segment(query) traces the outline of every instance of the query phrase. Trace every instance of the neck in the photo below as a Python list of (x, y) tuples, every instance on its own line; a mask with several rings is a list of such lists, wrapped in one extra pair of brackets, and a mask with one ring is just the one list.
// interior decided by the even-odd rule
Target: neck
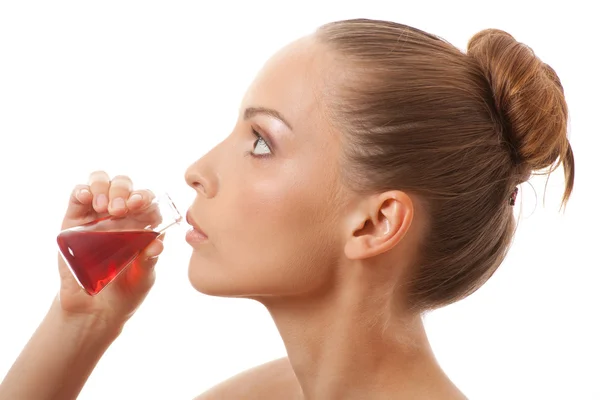
[(393, 294), (372, 296), (373, 291), (358, 284), (345, 286), (311, 298), (278, 300), (265, 304), (274, 319), (285, 344), (289, 359), (301, 387), (304, 399), (347, 399), (406, 398), (422, 398), (417, 396), (424, 387), (431, 391), (432, 382), (448, 382), (434, 358), (420, 316), (405, 316), (396, 308)]

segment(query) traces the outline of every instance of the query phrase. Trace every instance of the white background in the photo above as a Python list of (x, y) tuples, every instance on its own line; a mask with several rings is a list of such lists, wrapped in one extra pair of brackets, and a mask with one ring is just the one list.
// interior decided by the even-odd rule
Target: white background
[[(557, 71), (563, 82), (571, 111), (570, 133), (578, 171), (574, 195), (565, 215), (558, 212), (562, 170), (551, 179), (543, 206), (544, 180), (521, 187), (522, 217), (514, 245), (501, 269), (479, 292), (459, 303), (428, 315), (425, 320), (435, 352), (451, 378), (473, 399), (600, 399), (598, 384), (600, 352), (599, 303), (598, 218), (598, 102), (597, 13), (580, 1), (561, 2), (560, 7), (544, 2), (403, 2), (284, 2), (251, 1), (242, 5), (231, 2), (153, 1), (5, 1), (0, 1), (0, 206), (2, 226), (0, 241), (0, 378), (4, 375), (46, 312), (58, 287), (55, 239), (72, 185), (86, 181), (88, 172), (103, 168), (111, 174), (129, 174), (140, 186), (167, 189), (184, 212), (194, 197), (183, 181), (185, 167), (230, 133), (243, 92), (264, 61), (281, 46), (331, 20), (355, 17), (390, 19), (435, 33), (464, 49), (470, 36), (487, 27), (503, 28), (524, 42)], [(99, 364), (79, 398), (84, 399), (190, 399), (216, 383), (244, 369), (284, 355), (282, 343), (265, 309), (250, 301), (212, 298), (196, 293), (187, 281), (187, 262), (190, 252), (180, 229), (167, 237), (165, 252), (157, 267), (158, 281), (147, 300)]]

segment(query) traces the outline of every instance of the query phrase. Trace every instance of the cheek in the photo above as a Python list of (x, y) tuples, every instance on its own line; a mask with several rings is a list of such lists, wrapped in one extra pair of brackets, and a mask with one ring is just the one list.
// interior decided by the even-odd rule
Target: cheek
[(227, 229), (233, 237), (244, 237), (248, 243), (262, 243), (268, 248), (271, 244), (279, 242), (285, 238), (293, 237), (311, 226), (312, 222), (316, 219), (314, 215), (319, 213), (319, 208), (314, 206), (312, 196), (307, 196), (305, 182), (290, 182), (289, 179), (285, 181), (258, 181), (252, 182), (248, 180), (239, 187), (239, 194), (232, 197), (232, 203), (227, 214), (230, 220)]
[(280, 169), (277, 175), (262, 179), (258, 177), (237, 180), (237, 185), (226, 195), (222, 193), (227, 200), (221, 203), (222, 207), (220, 215), (224, 216), (220, 226), (216, 226), (219, 237), (216, 245), (219, 253), (219, 261), (223, 268), (238, 277), (247, 286), (254, 286), (254, 291), (265, 292), (285, 292), (310, 290), (310, 286), (318, 285), (324, 281), (329, 271), (327, 264), (332, 264), (335, 252), (334, 233), (334, 221), (331, 211), (332, 207), (322, 187), (331, 187), (331, 183), (309, 179), (310, 175), (304, 173), (294, 175), (290, 170)]
[(330, 209), (331, 205), (324, 188), (331, 188), (333, 184), (331, 177), (318, 172), (318, 168), (305, 167), (290, 162), (253, 175), (239, 181), (235, 191), (238, 195), (230, 194), (235, 204), (231, 207), (232, 215), (236, 220), (247, 226), (238, 226), (245, 232), (259, 232), (265, 235), (271, 240), (275, 240), (279, 236), (288, 236), (307, 229), (316, 228), (327, 222), (331, 215)]

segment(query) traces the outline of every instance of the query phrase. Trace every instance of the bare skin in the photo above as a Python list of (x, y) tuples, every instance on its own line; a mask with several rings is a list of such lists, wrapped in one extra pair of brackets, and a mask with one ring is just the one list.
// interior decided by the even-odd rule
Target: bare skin
[[(80, 288), (60, 256), (58, 266), (61, 282), (60, 291), (52, 303), (46, 316), (0, 385), (0, 400), (57, 399), (76, 399), (79, 393), (96, 364), (109, 346), (118, 336), (127, 320), (133, 315), (154, 283), (154, 266), (163, 248), (161, 240), (155, 240), (129, 269), (125, 271), (98, 296), (91, 297)], [(99, 171), (91, 174), (88, 185), (77, 185), (71, 195), (61, 229), (68, 228), (86, 223), (109, 214), (118, 216), (128, 212), (143, 212), (150, 204), (153, 194), (147, 191), (132, 191), (132, 182), (128, 177), (118, 176), (111, 181), (106, 173)], [(109, 206), (108, 202), (116, 198), (126, 199), (125, 203), (116, 208)]]
[[(326, 96), (339, 73), (339, 66), (313, 38), (308, 37), (291, 44), (273, 57), (259, 74), (244, 98), (238, 123), (229, 137), (188, 169), (185, 179), (199, 194), (189, 211), (192, 218), (208, 236), (208, 242), (194, 244), (190, 265), (190, 279), (195, 288), (204, 293), (252, 298), (264, 304), (272, 315), (286, 346), (290, 362), (270, 363), (245, 373), (219, 386), (216, 391), (255, 389), (259, 398), (265, 398), (271, 386), (256, 388), (256, 382), (265, 375), (282, 374), (288, 379), (276, 380), (277, 392), (288, 384), (286, 398), (323, 399), (405, 398), (452, 399), (464, 398), (439, 367), (430, 348), (420, 317), (404, 310), (401, 283), (409, 274), (426, 221), (420, 212), (418, 202), (399, 190), (367, 196), (351, 193), (344, 187), (339, 174), (340, 132), (335, 131), (326, 116)], [(256, 129), (273, 143), (269, 158), (244, 162), (233, 150), (247, 139), (250, 129)], [(243, 111), (253, 107), (274, 108), (284, 116), (290, 127), (270, 116), (261, 114), (246, 120)], [(293, 369), (296, 382), (286, 368)], [(225, 215), (217, 220), (210, 215)]]
[[(340, 169), (342, 134), (332, 125), (327, 106), (343, 67), (311, 36), (290, 44), (269, 60), (248, 90), (241, 104), (239, 118), (231, 135), (186, 170), (186, 182), (197, 194), (187, 216), (195, 228), (187, 237), (192, 250), (188, 275), (194, 289), (209, 295), (250, 298), (263, 303), (275, 321), (289, 356), (244, 372), (201, 395), (198, 399), (242, 398), (247, 399), (407, 399), (456, 400), (465, 398), (443, 372), (432, 353), (420, 315), (409, 312), (402, 283), (409, 279), (427, 223), (418, 198), (397, 190), (367, 195), (354, 193), (345, 186)], [(151, 261), (145, 261), (150, 267), (139, 267), (92, 298), (74, 289), (71, 275), (61, 273), (61, 295), (0, 388), (0, 399), (74, 399), (107, 346), (113, 341), (153, 285)], [(123, 176), (112, 180), (104, 173), (95, 173), (89, 185), (78, 186), (71, 199), (66, 226), (82, 222), (92, 212), (124, 212), (96, 205), (103, 194), (110, 203), (117, 198), (130, 199), (133, 187)], [(61, 343), (55, 353), (43, 354), (35, 351), (47, 343), (59, 342), (61, 329), (80, 339), (75, 344)], [(159, 254), (162, 248), (160, 240), (151, 245), (145, 257)], [(65, 366), (77, 362), (78, 372), (69, 374)]]
[(290, 364), (288, 358), (282, 358), (264, 364), (243, 372), (230, 378), (197, 397), (195, 400), (241, 399), (250, 400), (287, 399), (293, 400), (302, 398), (301, 388)]

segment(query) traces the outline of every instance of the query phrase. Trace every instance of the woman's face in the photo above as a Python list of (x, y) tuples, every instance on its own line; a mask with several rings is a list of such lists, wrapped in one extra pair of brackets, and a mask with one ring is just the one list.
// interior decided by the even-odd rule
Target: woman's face
[(342, 234), (340, 227), (341, 200), (346, 196), (338, 177), (339, 139), (328, 124), (322, 100), (328, 78), (333, 69), (322, 47), (311, 36), (288, 45), (268, 61), (248, 90), (242, 102), (237, 123), (229, 136), (207, 154), (189, 167), (186, 173), (186, 181), (198, 193), (187, 217), (209, 237), (203, 241), (196, 235), (187, 235), (193, 250), (189, 267), (189, 278), (195, 288), (205, 294), (258, 298), (270, 296), (306, 295), (325, 289), (331, 282), (337, 261), (343, 256)]

